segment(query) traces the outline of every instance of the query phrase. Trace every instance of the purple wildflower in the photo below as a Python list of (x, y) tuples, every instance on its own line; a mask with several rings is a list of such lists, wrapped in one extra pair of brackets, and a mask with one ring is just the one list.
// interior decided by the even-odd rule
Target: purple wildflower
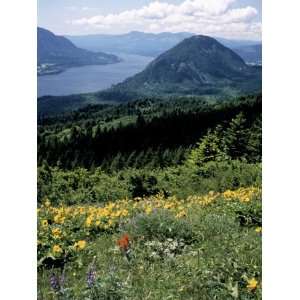
[(93, 261), (89, 268), (87, 275), (87, 284), (89, 288), (92, 288), (95, 283), (96, 279), (96, 269), (95, 265), (94, 260)]
[(56, 274), (54, 273), (52, 273), (50, 277), (50, 284), (52, 289), (56, 292), (60, 291), (60, 283), (58, 278)]

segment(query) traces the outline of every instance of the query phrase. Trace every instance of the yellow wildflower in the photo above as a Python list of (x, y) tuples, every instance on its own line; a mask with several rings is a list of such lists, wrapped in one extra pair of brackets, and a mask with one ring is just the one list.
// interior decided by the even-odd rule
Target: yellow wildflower
[(122, 212), (122, 216), (124, 216), (124, 217), (128, 215), (128, 210), (127, 209), (123, 209)]
[(151, 207), (147, 207), (145, 210), (146, 214), (150, 214), (152, 212), (152, 208)]
[(58, 214), (54, 216), (54, 222), (58, 224), (63, 224), (65, 219), (65, 217), (59, 214)]
[(260, 233), (262, 232), (262, 227), (257, 227), (255, 230), (255, 232)]
[(85, 240), (81, 240), (79, 241), (74, 244), (74, 248), (77, 250), (83, 250), (86, 246), (86, 242)]
[(256, 289), (258, 284), (258, 281), (254, 278), (252, 278), (246, 282), (248, 283), (247, 285), (247, 289), (250, 291), (252, 291)]
[(181, 218), (186, 216), (186, 212), (183, 210), (179, 212), (176, 216), (177, 219)]
[(85, 223), (86, 227), (90, 227), (92, 223), (93, 218), (90, 216), (88, 217), (87, 218)]
[(54, 245), (52, 249), (52, 250), (55, 254), (58, 253), (62, 253), (63, 251), (61, 247), (59, 246), (61, 245)]
[(42, 227), (44, 227), (44, 228), (48, 226), (48, 221), (46, 220), (42, 220), (41, 225), (42, 223)]
[(52, 234), (54, 237), (55, 238), (59, 238), (61, 235), (61, 230), (58, 228), (53, 228), (52, 230)]

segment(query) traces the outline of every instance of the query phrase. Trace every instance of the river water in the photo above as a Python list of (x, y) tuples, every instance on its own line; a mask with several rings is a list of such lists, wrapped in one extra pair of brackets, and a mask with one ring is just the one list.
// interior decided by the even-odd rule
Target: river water
[(121, 82), (125, 79), (143, 70), (152, 59), (154, 58), (137, 55), (117, 54), (123, 61), (119, 63), (106, 65), (94, 65), (71, 68), (62, 73), (54, 75), (38, 76), (38, 97), (46, 95), (55, 95), (53, 96), (74, 94), (90, 92), (94, 92), (108, 88), (113, 84)]

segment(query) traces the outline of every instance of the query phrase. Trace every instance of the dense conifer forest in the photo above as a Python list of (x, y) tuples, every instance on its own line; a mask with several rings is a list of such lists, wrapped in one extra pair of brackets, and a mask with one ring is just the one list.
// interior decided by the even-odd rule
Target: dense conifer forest
[[(192, 192), (208, 192), (210, 184), (215, 191), (227, 188), (225, 183), (221, 184), (218, 180), (227, 174), (223, 180), (231, 187), (247, 185), (252, 180), (259, 184), (260, 176), (261, 148), (261, 95), (249, 95), (220, 102), (208, 102), (196, 97), (190, 98), (177, 98), (167, 101), (149, 98), (117, 105), (90, 105), (77, 111), (45, 118), (39, 118), (38, 125), (39, 201), (45, 196), (53, 195), (53, 199), (64, 199), (68, 202), (85, 201), (100, 202), (125, 196), (142, 196), (159, 192), (187, 195)], [(78, 200), (70, 199), (70, 193), (75, 195)], [(179, 182), (186, 182), (182, 186)], [(247, 178), (249, 173), (254, 174)]]

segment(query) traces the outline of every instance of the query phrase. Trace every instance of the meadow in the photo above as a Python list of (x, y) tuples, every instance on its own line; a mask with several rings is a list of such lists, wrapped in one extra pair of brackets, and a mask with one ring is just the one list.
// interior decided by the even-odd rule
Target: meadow
[(116, 105), (96, 105), (77, 111), (54, 116), (40, 116), (38, 130), (38, 287), (38, 300), (90, 300), (94, 299), (163, 300), (261, 299), (261, 239), (262, 235), (261, 196), (261, 95), (252, 95), (221, 102), (210, 102), (199, 98), (157, 99), (147, 99)]
[(38, 209), (38, 299), (223, 299), (261, 299), (261, 236), (262, 232), (261, 207), (261, 189), (257, 187), (243, 187), (238, 189), (221, 192), (210, 192), (204, 195), (196, 195), (182, 198), (160, 194), (145, 197), (127, 198), (98, 205), (67, 205), (53, 206), (46, 197)]

